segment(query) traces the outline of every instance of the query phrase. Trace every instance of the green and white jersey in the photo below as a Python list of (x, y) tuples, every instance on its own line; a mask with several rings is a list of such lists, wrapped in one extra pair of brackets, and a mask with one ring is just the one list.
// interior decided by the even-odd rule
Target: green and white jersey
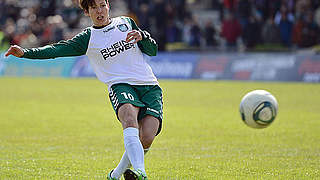
[[(140, 30), (132, 19), (127, 17), (117, 17), (111, 19), (111, 23), (105, 27), (99, 28), (89, 27), (71, 39), (42, 47), (38, 48), (24, 49), (24, 58), (39, 59), (44, 59), (60, 57), (74, 56), (87, 55), (97, 77), (101, 81), (110, 87), (114, 84), (121, 83), (126, 83), (134, 85), (154, 85), (158, 84), (157, 80), (153, 73), (151, 68), (147, 63), (147, 56), (155, 56), (157, 52), (157, 45), (148, 32)], [(130, 42), (128, 44), (125, 40), (129, 31), (134, 30), (134, 29), (139, 30), (143, 36), (142, 40), (134, 44)]]

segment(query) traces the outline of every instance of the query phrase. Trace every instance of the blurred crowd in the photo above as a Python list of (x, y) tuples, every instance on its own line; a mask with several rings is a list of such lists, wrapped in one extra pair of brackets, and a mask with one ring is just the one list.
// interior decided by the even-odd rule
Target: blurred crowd
[(0, 0), (0, 49), (6, 49), (9, 44), (17, 44), (23, 47), (36, 47), (45, 45), (49, 43), (57, 42), (61, 40), (70, 38), (77, 33), (91, 22), (85, 17), (81, 9), (78, 6), (78, 0), (30, 0), (26, 1), (10, 0)]
[[(240, 46), (247, 50), (254, 50), (258, 47), (275, 47), (279, 49), (291, 50), (297, 48), (308, 48), (320, 43), (320, 0), (314, 0), (194, 0), (118, 0), (114, 1), (110, 0), (112, 14), (117, 10), (113, 4), (122, 1), (125, 6), (124, 14), (133, 18), (141, 29), (149, 31), (158, 43), (160, 51), (171, 50), (183, 50), (188, 49), (197, 50), (220, 49), (224, 47), (228, 50), (237, 50)], [(89, 20), (78, 6), (78, 0), (30, 0), (26, 1), (10, 0), (0, 0), (0, 50), (6, 50), (10, 44), (18, 44), (24, 47), (36, 47), (70, 38), (86, 27), (91, 25)], [(208, 12), (214, 16), (218, 15), (218, 18), (201, 18), (200, 12)]]

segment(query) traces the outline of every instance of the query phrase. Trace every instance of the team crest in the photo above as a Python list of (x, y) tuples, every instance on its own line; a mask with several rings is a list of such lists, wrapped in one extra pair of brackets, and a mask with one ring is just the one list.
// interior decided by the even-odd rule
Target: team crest
[(128, 31), (129, 28), (128, 27), (126, 24), (119, 24), (121, 25), (117, 25), (117, 27), (121, 32), (125, 32)]

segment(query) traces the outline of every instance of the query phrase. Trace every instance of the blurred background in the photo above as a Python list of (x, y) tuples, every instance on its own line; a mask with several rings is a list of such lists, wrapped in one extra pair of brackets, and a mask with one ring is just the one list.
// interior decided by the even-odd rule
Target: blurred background
[[(112, 16), (126, 15), (132, 17), (137, 23), (141, 29), (149, 31), (157, 42), (159, 47), (160, 55), (157, 59), (161, 59), (165, 62), (161, 64), (151, 64), (161, 74), (157, 77), (172, 78), (185, 78), (184, 76), (162, 75), (161, 72), (169, 68), (174, 71), (179, 68), (183, 70), (188, 69), (186, 64), (172, 68), (180, 63), (191, 63), (190, 75), (185, 75), (191, 78), (220, 79), (287, 80), (277, 74), (285, 74), (291, 80), (300, 80), (307, 79), (307, 81), (320, 82), (320, 65), (318, 56), (320, 40), (320, 0), (169, 0), (110, 0), (111, 12)], [(91, 22), (78, 6), (78, 0), (28, 0), (24, 1), (12, 0), (0, 0), (0, 51), (6, 51), (10, 44), (17, 44), (23, 47), (36, 47), (71, 38), (85, 28), (91, 26)], [(256, 59), (264, 59), (262, 64), (249, 65), (252, 69), (242, 69), (248, 66), (248, 62), (243, 65), (234, 64), (234, 58), (256, 62)], [(267, 79), (265, 74), (259, 74), (254, 77), (251, 76), (258, 73), (252, 72), (258, 67), (270, 67)], [(230, 73), (240, 68), (241, 70), (234, 79), (234, 74)], [(293, 67), (283, 71), (283, 67)], [(10, 74), (7, 69), (2, 74)], [(310, 74), (305, 78), (305, 70)], [(282, 68), (280, 72), (276, 68), (280, 66)], [(268, 62), (277, 59), (275, 63)], [(189, 73), (178, 71), (182, 74)], [(203, 68), (208, 70), (203, 72)]]
[[(225, 50), (237, 50), (244, 51), (267, 50), (288, 51), (315, 46), (320, 43), (320, 1), (316, 0), (169, 0), (110, 0), (112, 16), (126, 15), (135, 19), (141, 29), (149, 31), (158, 42), (160, 51), (181, 50), (214, 50), (218, 51)], [(25, 1), (11, 0), (1, 0), (0, 5), (0, 33), (1, 49), (6, 50), (10, 44), (18, 44), (24, 47), (36, 47), (72, 37), (86, 27), (91, 25), (90, 21), (78, 7), (78, 0), (29, 0)]]

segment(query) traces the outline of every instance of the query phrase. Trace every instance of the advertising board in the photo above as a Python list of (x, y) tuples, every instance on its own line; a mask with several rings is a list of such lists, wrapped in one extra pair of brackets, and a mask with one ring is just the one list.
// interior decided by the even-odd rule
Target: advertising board
[[(193, 79), (216, 80), (239, 80), (262, 81), (293, 81), (316, 82), (320, 82), (320, 55), (300, 55), (289, 53), (219, 53), (201, 53), (179, 52), (160, 52), (157, 56), (153, 57), (146, 56), (151, 67), (157, 78), (162, 79)], [(95, 74), (91, 66), (87, 56), (60, 58), (53, 60), (29, 60), (10, 56), (4, 59), (3, 52), (0, 57), (0, 76), (19, 76), (70, 77), (95, 77)]]

